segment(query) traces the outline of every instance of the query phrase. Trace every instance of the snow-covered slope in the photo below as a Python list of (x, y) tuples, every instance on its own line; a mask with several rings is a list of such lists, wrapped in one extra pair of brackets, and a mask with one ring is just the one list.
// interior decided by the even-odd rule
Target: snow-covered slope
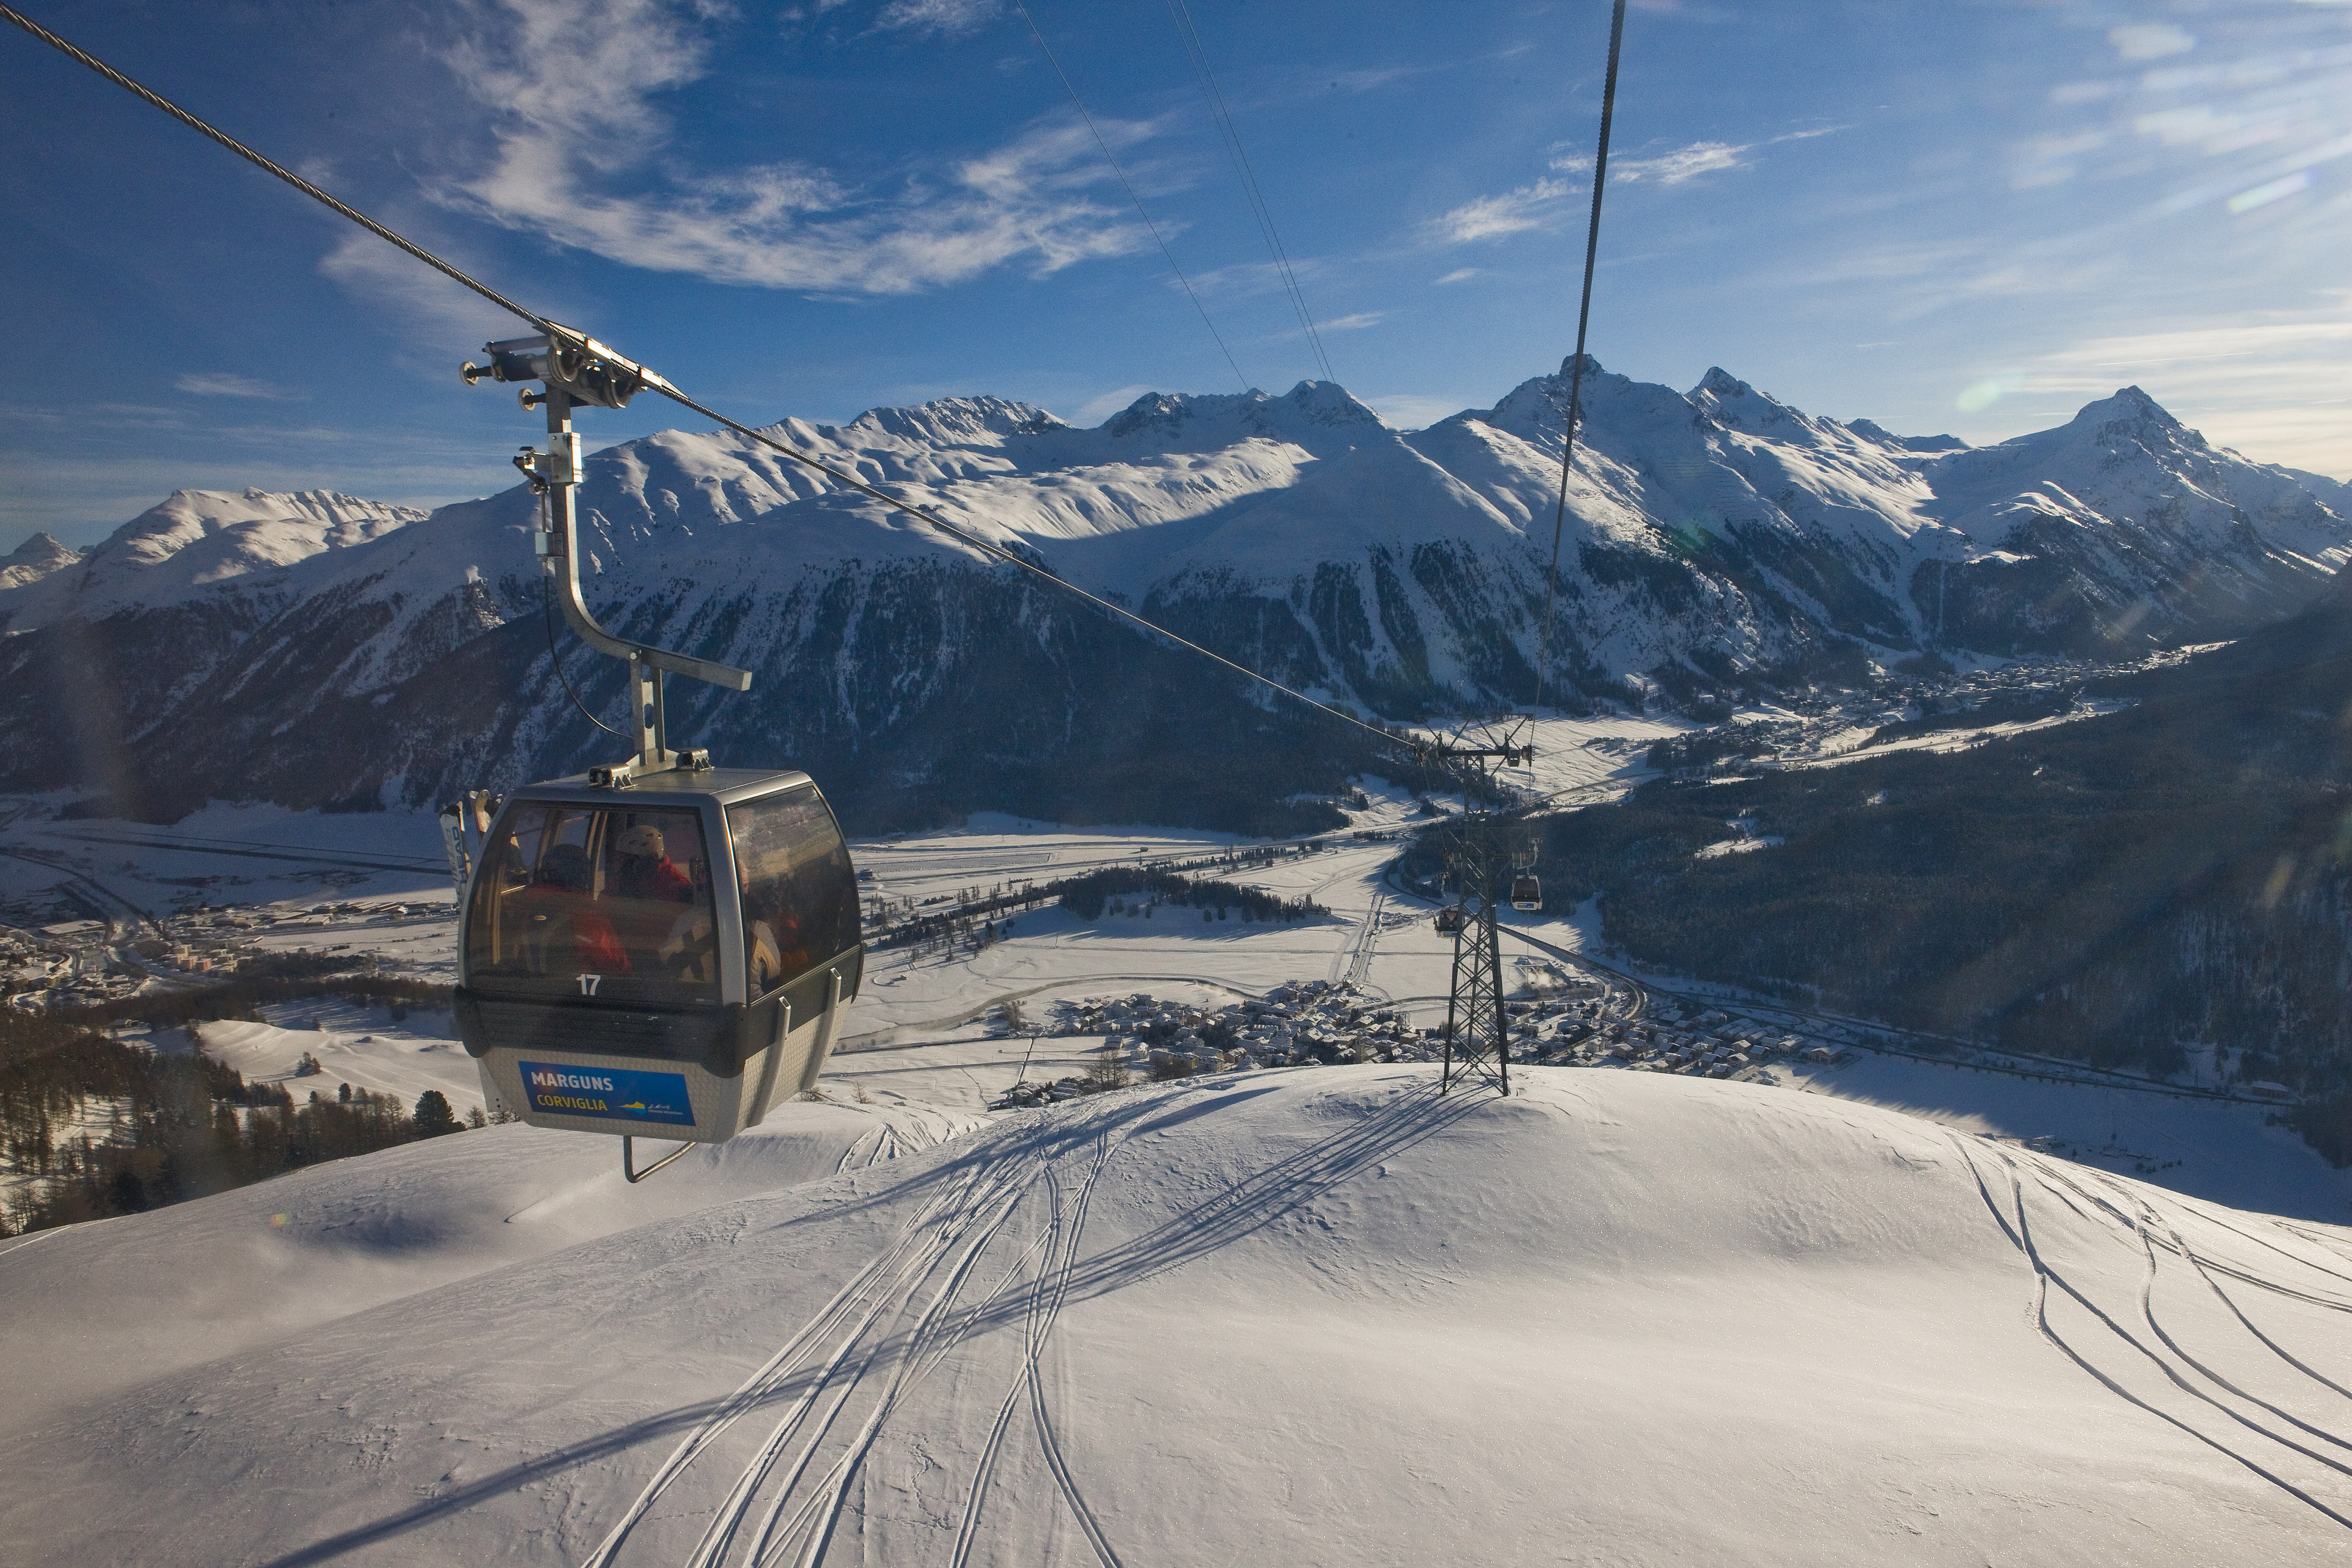
[[(2352, 1558), (2352, 1487), (2328, 1458), (2344, 1435), (2346, 1232), (2238, 1214), (1885, 1111), (1818, 1097), (1644, 1074), (1528, 1070), (1520, 1098), (1436, 1097), (1425, 1070), (1364, 1067), (1246, 1076), (1172, 1090), (1146, 1088), (1010, 1117), (936, 1150), (784, 1191), (741, 1190), (631, 1231), (609, 1228), (618, 1192), (570, 1194), (601, 1239), (450, 1270), (445, 1255), (496, 1253), (508, 1129), (351, 1163), (394, 1179), (381, 1229), (345, 1245), (415, 1268), (415, 1293), (353, 1291), (351, 1310), (259, 1323), (171, 1322), (184, 1300), (230, 1297), (268, 1254), (326, 1247), (339, 1212), (288, 1179), (248, 1193), (42, 1237), (0, 1256), (0, 1303), (40, 1348), (42, 1400), (0, 1405), (0, 1553), (37, 1562), (1090, 1563), (2315, 1563)], [(143, 1295), (176, 1351), (108, 1364)], [(173, 1270), (128, 1280), (104, 1260), (178, 1231)]]
[(24, 1426), (70, 1416), (77, 1405), (232, 1354), (273, 1352), (324, 1324), (617, 1232), (690, 1215), (719, 1202), (797, 1185), (967, 1130), (976, 1117), (927, 1108), (793, 1102), (779, 1107), (765, 1124), (723, 1145), (702, 1147), (642, 1186), (623, 1181), (617, 1141), (563, 1135), (515, 1124), (308, 1169), (192, 1205), (0, 1243), (0, 1312), (11, 1354), (11, 1403)]
[[(1687, 395), (1589, 367), (1546, 693), (1570, 708), (1863, 676), (1931, 646), (2002, 654), (2112, 652), (2231, 636), (2299, 605), (2352, 551), (2352, 521), (2294, 475), (2211, 447), (2129, 388), (2061, 427), (1980, 451), (1802, 414), (1717, 369)], [(1305, 382), (1283, 396), (1150, 395), (1091, 431), (1028, 405), (979, 397), (871, 412), (843, 426), (786, 421), (778, 435), (1292, 684), (1399, 718), (1527, 700), (1534, 689), (1567, 388), (1564, 375), (1531, 379), (1494, 405), (1401, 435), (1337, 385)], [(181, 492), (79, 563), (1, 592), (0, 684), (1, 787), (101, 784), (120, 794), (429, 804), (457, 788), (575, 769), (608, 748), (563, 695), (541, 630), (531, 499), (520, 489), (419, 518), (341, 497)], [(667, 431), (593, 454), (581, 499), (597, 613), (621, 630), (754, 669), (752, 696), (680, 693), (679, 717), (743, 762), (822, 763), (860, 801), (903, 797), (917, 816), (980, 806), (1127, 820), (1159, 805), (1085, 792), (1254, 732), (1257, 700), (929, 530), (732, 436)], [(618, 677), (577, 656), (567, 668), (594, 703), (611, 701)], [(1274, 800), (1309, 784), (1285, 761), (1258, 792)]]
[(249, 592), (278, 586), (282, 569), (323, 552), (344, 550), (427, 517), (423, 510), (322, 490), (277, 494), (249, 489), (240, 494), (183, 489), (131, 521), (79, 559), (77, 571), (50, 571), (0, 604), (0, 626), (34, 626), (70, 617), (98, 619), (127, 607), (155, 608), (179, 603), (209, 588)]
[(47, 531), (37, 531), (0, 562), (0, 591), (25, 587), (82, 560), (81, 552), (67, 546)]

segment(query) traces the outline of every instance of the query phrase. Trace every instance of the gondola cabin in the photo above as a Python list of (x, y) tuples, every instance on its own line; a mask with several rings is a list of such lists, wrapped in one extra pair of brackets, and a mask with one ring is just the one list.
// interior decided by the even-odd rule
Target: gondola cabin
[(1515, 877), (1512, 881), (1510, 900), (1514, 909), (1522, 911), (1538, 911), (1543, 907), (1539, 879), (1533, 875), (1522, 874)]
[(833, 814), (814, 784), (803, 773), (680, 768), (641, 775), (623, 787), (600, 786), (585, 775), (531, 786), (510, 796), (489, 830), (464, 909), (456, 1016), (461, 1041), (478, 1062), (488, 1102), (539, 1127), (703, 1142), (721, 1142), (762, 1120), (773, 1103), (814, 1088), (863, 975), (859, 903), (851, 859)]

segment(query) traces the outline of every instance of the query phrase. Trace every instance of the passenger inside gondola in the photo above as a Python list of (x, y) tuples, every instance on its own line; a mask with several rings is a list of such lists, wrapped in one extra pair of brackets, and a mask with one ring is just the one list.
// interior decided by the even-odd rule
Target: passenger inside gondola
[(859, 934), (857, 897), (847, 852), (828, 806), (812, 787), (728, 807), (728, 820), (734, 845), (743, 910), (749, 992), (753, 998), (795, 979), (856, 944)]
[(551, 847), (516, 902), (520, 927), (520, 937), (528, 965), (534, 973), (626, 973), (632, 967), (627, 954), (610, 920), (595, 905), (591, 889), (591, 867), (587, 852), (578, 844), (560, 843)]
[(622, 832), (615, 845), (617, 865), (614, 883), (615, 893), (624, 898), (690, 902), (693, 897), (693, 880), (669, 858), (664, 836), (659, 826), (642, 821)]
[(707, 1004), (717, 1001), (719, 980), (709, 868), (698, 814), (689, 810), (629, 810), (550, 805), (524, 806), (488, 857), (476, 889), (477, 916), (469, 924), (469, 972), (480, 979), (541, 982), (551, 993), (578, 993), (603, 1001)]

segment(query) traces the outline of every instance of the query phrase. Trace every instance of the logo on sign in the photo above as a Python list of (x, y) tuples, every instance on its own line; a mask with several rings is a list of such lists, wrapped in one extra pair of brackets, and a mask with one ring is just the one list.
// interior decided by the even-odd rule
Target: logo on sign
[(592, 997), (595, 995), (602, 977), (601, 973), (583, 973), (576, 976), (582, 996)]
[(616, 1068), (593, 1068), (524, 1061), (520, 1064), (529, 1110), (569, 1117), (590, 1117), (688, 1127), (695, 1125), (685, 1079), (682, 1074)]

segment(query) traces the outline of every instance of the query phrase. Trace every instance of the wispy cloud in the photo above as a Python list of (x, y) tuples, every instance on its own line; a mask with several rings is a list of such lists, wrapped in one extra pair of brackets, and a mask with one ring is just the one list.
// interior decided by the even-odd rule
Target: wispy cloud
[(1679, 184), (1704, 174), (1744, 166), (1742, 156), (1753, 144), (1735, 145), (1718, 142), (1698, 142), (1654, 158), (1623, 160), (1612, 172), (1614, 178), (1628, 184), (1649, 180), (1666, 185)]
[[(1244, 298), (1278, 292), (1287, 287), (1282, 271), (1271, 261), (1235, 264), (1188, 274), (1189, 281), (1195, 291), (1205, 297)], [(1320, 263), (1313, 258), (1292, 258), (1292, 274), (1299, 278), (1313, 278), (1322, 270)], [(1181, 287), (1172, 278), (1167, 281), (1170, 288)]]
[[(353, 295), (384, 310), (414, 330), (419, 342), (431, 342), (445, 350), (462, 351), (486, 342), (520, 335), (533, 330), (474, 293), (367, 233), (347, 232), (320, 261), (319, 270)], [(561, 310), (560, 302), (544, 300), (543, 295), (532, 301), (534, 310)], [(438, 253), (463, 265), (468, 258), (449, 256), (452, 247), (445, 243), (435, 247)]]
[[(2171, 189), (2148, 209), (2159, 218), (2213, 207), (2228, 217), (2243, 217), (2307, 189), (2315, 182), (2307, 172), (2352, 153), (2352, 45), (2343, 31), (2340, 5), (2330, 5), (2337, 16), (2276, 15), (2262, 25), (2218, 25), (2210, 37), (2200, 38), (2173, 23), (2118, 24), (2106, 33), (2117, 63), (2107, 75), (2061, 84), (2049, 95), (2053, 108), (2074, 111), (2074, 124), (2015, 144), (2013, 184), (2027, 188), (2095, 177), (2142, 179), (2152, 173)], [(2330, 228), (2317, 242), (2340, 250), (2341, 236)]]
[[(1475, 198), (1444, 213), (1430, 227), (1443, 242), (1459, 244), (1545, 227), (1557, 221), (1564, 211), (1563, 199), (1581, 192), (1584, 185), (1549, 174), (1501, 195)], [(1759, 148), (1832, 134), (1852, 127), (1840, 125), (1799, 130), (1746, 144), (1703, 140), (1652, 156), (1613, 158), (1609, 169), (1611, 183), (1680, 185), (1707, 174), (1747, 167), (1752, 163), (1748, 155)], [(1549, 168), (1559, 174), (1590, 174), (1593, 161), (1591, 156), (1569, 154), (1552, 158)]]
[(2109, 28), (2107, 38), (2120, 58), (2126, 62), (2137, 63), (2190, 51), (2197, 46), (2195, 37), (2176, 25), (2166, 23), (2133, 25), (2119, 25)]
[(1367, 311), (1342, 316), (1318, 323), (1320, 331), (1339, 331), (1367, 329), (1380, 324), (1387, 316), (1387, 311)]
[(912, 30), (956, 36), (974, 31), (1002, 13), (998, 0), (889, 0), (876, 19), (877, 30)]
[[(866, 190), (816, 165), (793, 163), (698, 170), (667, 156), (670, 126), (654, 100), (696, 80), (708, 69), (712, 46), (705, 10), (651, 0), (613, 0), (593, 10), (559, 0), (498, 0), (498, 26), (452, 47), (447, 59), (469, 92), (499, 113), (488, 163), (440, 195), (483, 216), (632, 266), (733, 283), (841, 294), (900, 295), (968, 279), (996, 267), (1023, 262), (1042, 275), (1084, 260), (1148, 248), (1150, 239), (1121, 206), (1096, 201), (1088, 191), (1108, 175), (1087, 132), (1074, 123), (1039, 124), (996, 149), (917, 173), (890, 191)], [(948, 31), (983, 19), (993, 5), (971, 0), (893, 0), (875, 25)], [(1105, 120), (1097, 122), (1115, 143), (1140, 140), (1152, 126)]]
[(299, 395), (262, 381), (230, 373), (182, 373), (173, 383), (178, 391), (200, 396), (285, 401), (298, 400)]
[(1454, 269), (1433, 280), (1435, 286), (1449, 285), (1468, 280), (1480, 275), (1480, 268), (1463, 268)]
[(1496, 237), (1538, 228), (1551, 221), (1555, 204), (1570, 192), (1569, 183), (1547, 176), (1502, 195), (1479, 197), (1446, 212), (1432, 226), (1444, 241), (1458, 244)]
[[(1800, 129), (1744, 144), (1703, 140), (1650, 157), (1618, 157), (1609, 165), (1612, 182), (1680, 184), (1705, 174), (1751, 166), (1748, 154), (1759, 149), (1832, 135), (1853, 128), (1843, 124)], [(1593, 161), (1590, 155), (1566, 155), (1554, 159), (1549, 166), (1558, 171), (1590, 173)]]

